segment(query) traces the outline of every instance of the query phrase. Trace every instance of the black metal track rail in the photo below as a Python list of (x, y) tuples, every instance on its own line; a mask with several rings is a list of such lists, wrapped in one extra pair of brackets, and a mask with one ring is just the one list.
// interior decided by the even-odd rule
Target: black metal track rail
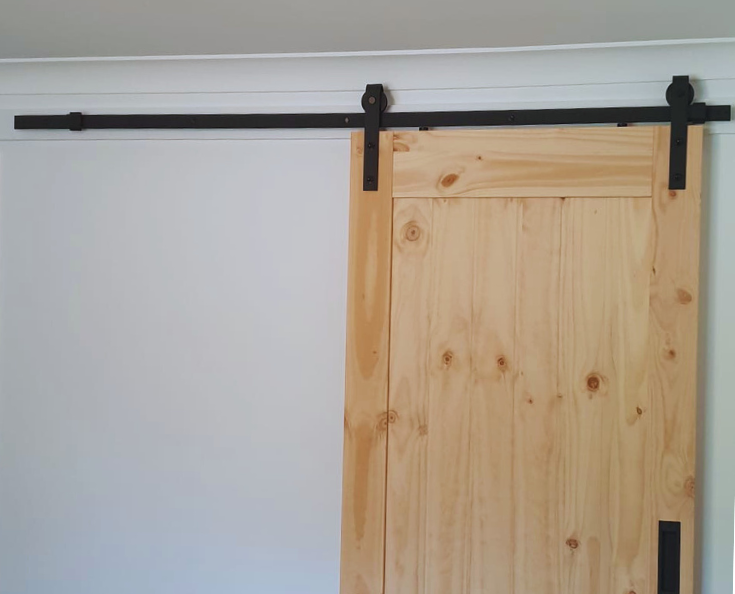
[[(365, 126), (365, 113), (277, 114), (133, 114), (103, 115), (73, 113), (62, 115), (15, 115), (15, 130), (43, 130), (158, 129), (359, 129)], [(668, 123), (672, 121), (672, 108), (667, 106), (655, 107), (626, 107), (489, 111), (386, 112), (380, 116), (383, 128), (446, 127), (481, 127), (545, 125), (567, 125), (635, 123)], [(688, 123), (699, 124), (712, 121), (729, 121), (731, 117), (731, 106), (709, 106), (700, 103), (690, 105)]]
[(666, 96), (669, 105), (652, 107), (618, 107), (518, 110), (406, 112), (386, 112), (387, 100), (382, 85), (368, 85), (362, 101), (363, 112), (353, 113), (249, 114), (84, 114), (77, 112), (61, 115), (15, 115), (15, 130), (54, 130), (185, 129), (350, 129), (361, 128), (365, 130), (364, 190), (377, 191), (378, 170), (379, 130), (386, 128), (482, 127), (659, 123), (671, 123), (672, 132), (670, 168), (670, 189), (684, 189), (686, 182), (687, 125), (718, 121), (731, 121), (731, 105), (708, 106), (704, 103), (693, 103), (694, 91), (687, 76), (676, 76), (667, 91)]

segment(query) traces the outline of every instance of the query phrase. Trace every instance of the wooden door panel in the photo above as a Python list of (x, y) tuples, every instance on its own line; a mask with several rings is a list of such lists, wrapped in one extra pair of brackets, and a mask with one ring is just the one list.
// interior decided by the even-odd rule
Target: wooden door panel
[[(345, 504), (355, 519), (356, 478), (384, 472), (384, 493), (368, 492), (379, 504), (363, 506), (365, 524), (384, 538), (358, 541), (343, 529), (343, 579), (342, 594), (656, 594), (658, 576), (658, 525), (661, 520), (681, 522), (681, 594), (693, 594), (698, 257), (702, 129), (690, 128), (688, 190), (668, 191), (668, 127), (579, 129), (572, 132), (530, 130), (395, 133), (391, 221), (370, 216), (371, 223), (388, 229), (392, 247), (375, 262), (369, 249), (349, 263), (386, 276), (386, 257), (390, 274), (388, 357), (380, 390), (354, 389), (348, 403), (372, 394), (371, 414), (379, 421), (369, 443), (371, 466), (356, 458), (353, 423), (346, 424)], [(374, 290), (349, 293), (360, 303), (372, 302)], [(488, 170), (470, 161), (473, 154), (493, 163)], [(451, 184), (441, 184), (448, 171), (462, 172)], [(380, 328), (388, 328), (387, 311), (380, 310)], [(355, 559), (371, 560), (354, 573)], [(353, 189), (362, 201), (376, 196)], [(581, 158), (580, 146), (592, 152)]]
[(551, 199), (410, 199), (396, 204), (394, 224), (390, 410), (395, 417), (388, 446), (386, 592), (489, 592), (498, 587), (507, 592), (615, 593), (624, 589), (645, 591), (652, 528), (644, 519), (648, 510), (646, 441), (649, 436), (649, 402), (646, 382), (649, 287), (652, 260), (650, 200), (633, 198), (601, 200), (588, 199)]

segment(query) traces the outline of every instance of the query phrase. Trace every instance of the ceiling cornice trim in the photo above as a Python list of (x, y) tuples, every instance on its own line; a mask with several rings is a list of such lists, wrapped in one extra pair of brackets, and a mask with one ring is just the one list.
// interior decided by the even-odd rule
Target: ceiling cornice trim
[(625, 48), (735, 44), (735, 37), (719, 38), (664, 40), (596, 43), (506, 47), (399, 50), (335, 52), (270, 53), (254, 54), (182, 55), (132, 56), (36, 58), (18, 58), (0, 59), (0, 64), (71, 63), (174, 61), (212, 61), (235, 60), (283, 60), (376, 57), (405, 56), (456, 55), (506, 54), (511, 53), (549, 52)]

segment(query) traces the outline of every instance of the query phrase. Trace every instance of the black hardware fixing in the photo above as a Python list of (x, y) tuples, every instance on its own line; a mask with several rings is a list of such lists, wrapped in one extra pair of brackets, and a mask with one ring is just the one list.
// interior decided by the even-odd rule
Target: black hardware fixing
[(688, 128), (689, 124), (689, 107), (694, 99), (694, 89), (689, 82), (689, 76), (675, 76), (671, 84), (666, 91), (666, 99), (671, 108), (670, 150), (669, 171), (669, 190), (680, 190), (686, 188)]
[(80, 112), (71, 112), (69, 115), (69, 131), (82, 131), (84, 128), (84, 115)]
[(387, 99), (383, 91), (383, 84), (369, 84), (362, 98), (362, 106), (365, 112), (364, 133), (363, 178), (363, 191), (377, 191), (378, 187), (379, 157), (379, 147), (381, 120), (382, 112), (387, 108)]
[[(577, 125), (612, 124), (671, 123), (670, 189), (686, 189), (687, 125), (718, 121), (731, 121), (731, 109), (729, 105), (708, 106), (704, 103), (693, 103), (694, 92), (687, 76), (676, 76), (666, 92), (668, 105), (652, 107), (626, 107), (514, 110), (441, 111), (429, 112), (387, 112), (387, 99), (382, 85), (368, 85), (363, 98), (363, 112), (352, 113), (256, 114), (84, 114), (77, 112), (64, 115), (15, 115), (16, 130), (156, 129), (365, 129), (364, 175), (363, 188), (369, 191), (378, 190), (379, 130), (389, 128), (415, 128)], [(367, 143), (372, 143), (373, 148), (367, 149)]]
[(680, 594), (681, 537), (681, 523), (674, 521), (659, 521), (658, 550), (658, 581), (657, 594)]

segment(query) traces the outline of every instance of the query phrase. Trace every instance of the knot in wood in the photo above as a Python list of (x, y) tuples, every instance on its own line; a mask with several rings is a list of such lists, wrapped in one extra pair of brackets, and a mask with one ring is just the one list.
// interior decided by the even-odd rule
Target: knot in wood
[(407, 224), (404, 230), (404, 236), (406, 240), (412, 242), (416, 241), (420, 238), (421, 232), (420, 227), (414, 222), (410, 222), (412, 223)]
[(685, 305), (691, 303), (693, 299), (693, 297), (691, 293), (685, 289), (681, 288), (677, 288), (676, 292), (679, 303)]
[(382, 431), (387, 430), (389, 424), (396, 423), (398, 416), (396, 412), (392, 410), (380, 414), (378, 422), (378, 429)]
[(684, 484), (684, 490), (687, 496), (693, 499), (695, 495), (695, 481), (694, 477), (689, 476), (686, 480)]
[(441, 178), (440, 182), (443, 187), (447, 188), (454, 184), (458, 179), (459, 175), (455, 173), (451, 173), (446, 175)]

